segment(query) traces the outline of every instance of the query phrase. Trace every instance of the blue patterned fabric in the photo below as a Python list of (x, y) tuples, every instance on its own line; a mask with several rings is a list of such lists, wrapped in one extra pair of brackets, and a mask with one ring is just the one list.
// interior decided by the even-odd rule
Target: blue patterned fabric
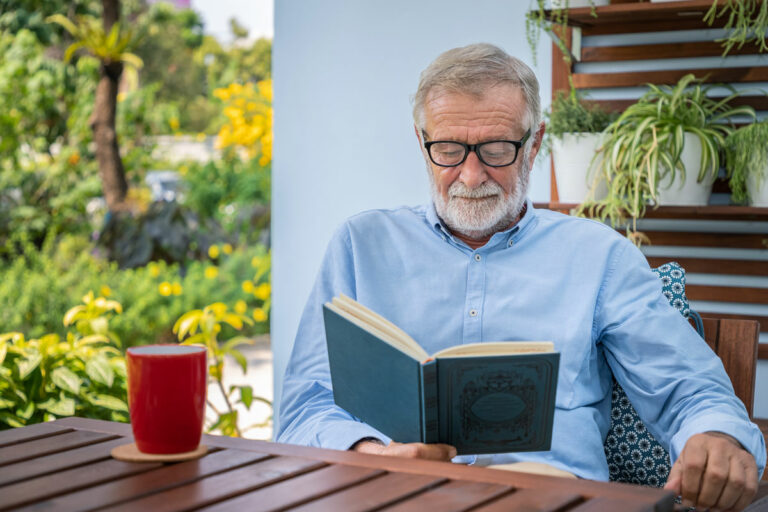
[[(611, 416), (611, 425), (605, 441), (604, 448), (609, 468), (610, 480), (656, 487), (662, 487), (666, 482), (671, 466), (669, 454), (658, 442), (648, 430), (639, 417), (622, 388), (614, 378), (612, 393)], [(669, 301), (671, 306), (677, 309), (686, 319), (692, 314), (685, 293), (685, 271), (677, 262), (671, 262), (652, 270), (661, 279), (664, 295)]]

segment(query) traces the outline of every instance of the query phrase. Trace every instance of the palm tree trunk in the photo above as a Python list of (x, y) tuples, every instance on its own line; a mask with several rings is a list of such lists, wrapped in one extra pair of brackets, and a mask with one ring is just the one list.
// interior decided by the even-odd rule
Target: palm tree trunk
[[(100, 68), (101, 77), (96, 89), (94, 109), (90, 121), (91, 127), (93, 131), (97, 158), (104, 197), (109, 211), (117, 211), (123, 209), (123, 204), (127, 193), (128, 187), (122, 162), (119, 151), (116, 129), (116, 107), (119, 82), (123, 69), (123, 63), (103, 61)], [(119, 0), (102, 0), (104, 29), (108, 33), (114, 23), (119, 20), (120, 12)]]

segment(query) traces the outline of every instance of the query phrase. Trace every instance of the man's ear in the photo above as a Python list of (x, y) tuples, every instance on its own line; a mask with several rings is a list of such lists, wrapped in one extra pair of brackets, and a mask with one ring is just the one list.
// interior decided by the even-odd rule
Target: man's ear
[(536, 131), (532, 137), (532, 149), (530, 155), (530, 160), (529, 164), (531, 169), (533, 168), (533, 164), (542, 144), (544, 135), (546, 130), (546, 126), (544, 121), (541, 121)]
[(414, 122), (414, 131), (416, 135), (419, 142), (419, 146), (423, 146), (423, 143), (421, 134), (419, 129), (417, 125)]

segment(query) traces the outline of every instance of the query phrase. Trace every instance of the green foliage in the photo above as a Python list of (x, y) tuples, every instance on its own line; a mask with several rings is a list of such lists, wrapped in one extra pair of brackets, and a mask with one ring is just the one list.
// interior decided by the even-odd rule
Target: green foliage
[(548, 117), (547, 132), (551, 136), (560, 138), (564, 133), (601, 133), (617, 116), (605, 111), (598, 104), (588, 105), (575, 91), (567, 94), (559, 90), (552, 102)]
[(721, 43), (724, 49), (722, 56), (726, 56), (734, 46), (739, 50), (746, 42), (754, 42), (760, 53), (768, 51), (768, 44), (766, 44), (766, 31), (768, 31), (768, 4), (763, 0), (727, 0), (723, 2), (714, 1), (704, 17), (704, 21), (711, 25), (720, 17), (728, 16), (724, 28), (728, 33), (727, 37), (716, 40)]
[(0, 324), (4, 329), (23, 332), (29, 337), (40, 337), (49, 332), (65, 336), (61, 321), (69, 306), (90, 292), (116, 300), (125, 306), (125, 312), (110, 321), (111, 331), (127, 346), (155, 342), (168, 342), (173, 339), (171, 328), (176, 318), (186, 311), (216, 301), (232, 304), (241, 312), (250, 314), (257, 322), (246, 331), (248, 335), (268, 332), (270, 262), (267, 250), (257, 246), (246, 249), (238, 249), (222, 246), (229, 254), (215, 246), (219, 252), (213, 260), (190, 263), (183, 271), (179, 266), (157, 261), (136, 269), (121, 270), (114, 264), (92, 255), (90, 241), (82, 236), (62, 236), (59, 241), (51, 236), (39, 251), (30, 243), (14, 258), (0, 267)]
[[(173, 330), (183, 344), (199, 344), (207, 347), (209, 379), (218, 387), (226, 406), (226, 411), (214, 410), (218, 419), (208, 427), (208, 431), (219, 430), (224, 435), (242, 437), (243, 432), (238, 423), (238, 411), (232, 403), (240, 403), (248, 410), (255, 399), (271, 406), (271, 402), (261, 397), (255, 397), (251, 386), (233, 386), (227, 391), (223, 383), (224, 361), (226, 356), (233, 357), (239, 364), (244, 374), (248, 371), (246, 357), (237, 348), (243, 344), (252, 344), (254, 340), (240, 336), (235, 336), (225, 341), (219, 341), (218, 336), (225, 324), (236, 330), (242, 329), (244, 325), (252, 323), (249, 318), (241, 314), (229, 311), (226, 304), (218, 302), (188, 312), (181, 316), (174, 325)], [(270, 417), (263, 423), (252, 427), (262, 426), (269, 423)], [(236, 394), (240, 398), (234, 402)], [(208, 405), (213, 408), (209, 400)]]
[(704, 87), (692, 74), (688, 74), (673, 87), (649, 85), (650, 90), (626, 110), (606, 129), (607, 139), (601, 149), (603, 157), (600, 169), (608, 184), (608, 196), (597, 203), (584, 203), (578, 212), (591, 211), (603, 220), (610, 219), (614, 226), (624, 221), (626, 215), (634, 220), (627, 234), (636, 241), (635, 233), (636, 219), (644, 214), (647, 204), (656, 200), (658, 183), (671, 172), (673, 181), (685, 178), (681, 158), (686, 132), (695, 135), (701, 143), (702, 151), (698, 180), (702, 181), (707, 174), (716, 175), (720, 166), (720, 148), (724, 147), (725, 137), (734, 130), (728, 122), (736, 115), (756, 116), (752, 107), (729, 108), (728, 102), (738, 95), (734, 93), (723, 99), (711, 99), (707, 93), (714, 87)]
[(47, 334), (37, 339), (28, 339), (20, 332), (0, 334), (0, 429), (22, 426), (65, 416), (77, 416), (128, 422), (125, 363), (109, 328), (111, 314), (120, 312), (120, 304), (89, 294), (83, 298), (84, 305), (75, 307), (66, 314), (63, 324), (76, 327), (68, 331), (64, 339), (56, 334)]
[(145, 265), (150, 261), (161, 260), (171, 263), (181, 263), (205, 257), (209, 246), (226, 239), (223, 230), (213, 221), (201, 222), (193, 211), (175, 202), (158, 201), (150, 204), (147, 212), (135, 213), (128, 211), (111, 213), (99, 235), (98, 245), (104, 248), (109, 259), (117, 262), (121, 268), (133, 268)]
[(196, 163), (183, 164), (180, 168), (187, 188), (183, 202), (206, 219), (216, 219), (229, 233), (238, 234), (247, 242), (255, 241), (257, 234), (269, 225), (269, 206), (271, 195), (271, 164), (262, 167), (258, 158), (244, 159), (238, 157), (235, 151), (227, 150), (222, 160), (212, 160), (204, 164)]
[[(534, 0), (534, 7), (526, 11), (526, 21), (525, 26), (527, 42), (531, 50), (534, 63), (537, 63), (538, 44), (542, 30), (550, 36), (561, 51), (564, 61), (568, 64), (572, 62), (571, 54), (562, 35), (566, 31), (568, 23), (568, 10), (570, 6), (570, 0), (560, 0), (557, 7), (550, 6), (551, 0)], [(593, 0), (590, 0), (591, 17), (597, 17)], [(548, 10), (550, 14), (546, 15)]]
[(34, 33), (36, 37), (42, 44), (49, 45), (54, 42), (57, 32), (56, 28), (46, 21), (47, 17), (56, 14), (87, 15), (97, 16), (99, 4), (98, 0), (0, 0), (0, 31), (15, 34), (23, 30), (28, 30)]
[(726, 163), (733, 200), (738, 203), (744, 203), (750, 199), (746, 185), (749, 176), (754, 175), (757, 179), (758, 187), (766, 178), (766, 173), (768, 169), (768, 121), (763, 121), (750, 124), (737, 129), (727, 137), (725, 146), (726, 152)]

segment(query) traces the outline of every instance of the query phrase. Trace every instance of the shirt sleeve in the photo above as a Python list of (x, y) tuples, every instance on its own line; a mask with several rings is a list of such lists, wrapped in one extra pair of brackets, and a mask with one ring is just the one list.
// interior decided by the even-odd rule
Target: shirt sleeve
[(616, 248), (601, 288), (596, 311), (593, 335), (603, 346), (607, 362), (635, 408), (653, 435), (668, 449), (674, 463), (691, 435), (708, 431), (718, 431), (731, 435), (755, 457), (759, 474), (764, 471), (766, 460), (765, 442), (758, 427), (750, 421), (745, 407), (735, 395), (731, 382), (720, 360), (707, 344), (665, 298), (658, 278), (650, 269), (643, 254), (627, 241)]
[(328, 247), (317, 278), (303, 313), (283, 382), (282, 402), (279, 413), (279, 430), (276, 440), (280, 442), (334, 449), (346, 450), (363, 438), (376, 438), (387, 444), (391, 439), (372, 427), (358, 420), (334, 403), (329, 367), (322, 309), (323, 304), (341, 292), (355, 299), (355, 268), (348, 230), (345, 224), (336, 232)]

